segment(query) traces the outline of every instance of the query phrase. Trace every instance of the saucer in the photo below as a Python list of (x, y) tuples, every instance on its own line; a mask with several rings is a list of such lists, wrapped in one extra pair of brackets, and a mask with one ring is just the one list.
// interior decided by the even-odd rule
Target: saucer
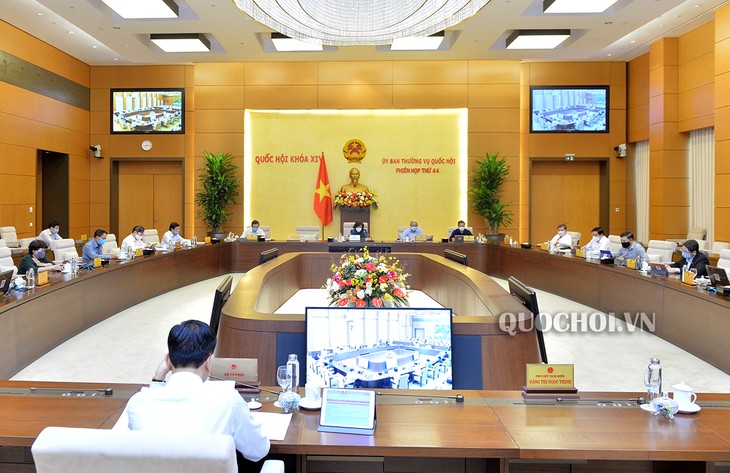
[(248, 402), (247, 404), (250, 410), (256, 410), (261, 408), (262, 406), (262, 404), (260, 402), (251, 400), (253, 401)]
[(655, 411), (652, 405), (648, 403), (646, 404), (641, 404), (640, 407), (643, 410), (654, 413)]
[(273, 405), (275, 407), (279, 408), (283, 407), (279, 404), (278, 400), (274, 402)]
[(321, 399), (317, 401), (313, 401), (309, 399), (305, 397), (301, 399), (299, 403), (299, 407), (306, 410), (317, 410), (321, 409)]
[(694, 403), (682, 406), (679, 407), (679, 413), (683, 413), (688, 414), (699, 412), (701, 410), (701, 406), (698, 405)]

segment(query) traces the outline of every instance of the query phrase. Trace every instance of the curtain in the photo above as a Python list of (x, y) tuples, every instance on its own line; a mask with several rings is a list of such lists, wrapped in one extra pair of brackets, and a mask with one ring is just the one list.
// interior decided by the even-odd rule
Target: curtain
[(708, 244), (711, 248), (714, 237), (714, 189), (715, 167), (714, 136), (714, 128), (706, 128), (690, 132), (689, 149), (689, 180), (688, 184), (689, 202), (689, 227), (698, 227), (706, 229)]
[(650, 154), (649, 141), (646, 140), (635, 143), (635, 159), (636, 211), (636, 221), (637, 227), (635, 236), (637, 241), (642, 241), (646, 245), (649, 240), (649, 158)]

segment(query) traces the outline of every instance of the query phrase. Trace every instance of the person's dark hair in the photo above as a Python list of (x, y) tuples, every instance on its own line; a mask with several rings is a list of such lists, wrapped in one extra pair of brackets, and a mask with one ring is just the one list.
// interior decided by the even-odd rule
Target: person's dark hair
[(629, 239), (630, 240), (635, 240), (635, 237), (633, 233), (629, 231), (624, 231), (626, 232), (621, 233), (620, 237)]
[(359, 221), (355, 221), (353, 225), (353, 229), (357, 228), (359, 226), (363, 228), (364, 230), (364, 226), (363, 222)]
[(604, 235), (604, 230), (600, 227), (595, 227), (590, 231), (592, 232), (596, 232), (600, 235)]
[(216, 346), (216, 337), (209, 325), (203, 322), (195, 320), (188, 320), (172, 327), (169, 333), (167, 342), (170, 361), (175, 368), (185, 368), (189, 367), (198, 368), (213, 354)]
[(567, 225), (564, 223), (562, 223), (558, 225), (557, 228), (559, 231), (562, 228), (566, 230), (567, 230)]
[(28, 248), (28, 252), (32, 254), (35, 251), (40, 249), (44, 249), (48, 248), (48, 247), (47, 243), (43, 240), (37, 239), (29, 243)]
[(48, 223), (47, 228), (50, 228), (48, 229), (58, 226), (60, 226), (60, 223), (56, 220), (50, 220)]
[(180, 226), (181, 225), (176, 222), (171, 222), (169, 226), (169, 230), (171, 231), (175, 228), (180, 227)]
[(132, 230), (133, 233), (140, 233), (145, 231), (144, 227), (140, 225), (136, 225), (138, 226), (134, 226)]
[(107, 232), (105, 230), (101, 229), (97, 229), (94, 233), (94, 237), (101, 237), (105, 234), (107, 234)]
[(465, 222), (463, 220), (459, 220), (457, 223), (457, 227), (459, 224), (464, 224), (465, 226)]
[(254, 219), (251, 223), (251, 226), (255, 225), (259, 225), (260, 223), (259, 221)]
[(699, 245), (697, 241), (693, 239), (689, 240), (688, 240), (682, 245), (691, 253), (700, 251), (699, 250)]

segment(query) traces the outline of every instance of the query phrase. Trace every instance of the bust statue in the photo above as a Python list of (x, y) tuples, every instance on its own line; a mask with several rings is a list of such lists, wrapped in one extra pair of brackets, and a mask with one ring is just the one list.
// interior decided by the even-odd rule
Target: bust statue
[(369, 187), (359, 182), (360, 175), (360, 171), (356, 168), (352, 168), (349, 173), (350, 183), (342, 186), (340, 192), (352, 193), (359, 192), (370, 192)]

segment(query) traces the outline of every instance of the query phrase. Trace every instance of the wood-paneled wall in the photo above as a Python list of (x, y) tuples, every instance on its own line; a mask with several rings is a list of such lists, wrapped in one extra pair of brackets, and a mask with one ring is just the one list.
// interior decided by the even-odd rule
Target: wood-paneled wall
[[(39, 200), (36, 194), (37, 149), (53, 151), (69, 155), (70, 203), (68, 228), (62, 228), (62, 234), (78, 237), (79, 233), (85, 233), (88, 226), (89, 186), (89, 112), (11, 84), (0, 82), (0, 155), (3, 164), (0, 169), (0, 226), (15, 226), (20, 238), (35, 237), (46, 225), (40, 221)], [(76, 59), (0, 20), (0, 49), (54, 73), (61, 75), (85, 87), (89, 86), (89, 66)]]
[(716, 12), (715, 21), (715, 60), (714, 64), (715, 78), (714, 82), (715, 100), (714, 106), (717, 118), (715, 124), (715, 241), (730, 241), (730, 7), (724, 7)]
[[(244, 109), (370, 109), (469, 108), (468, 151), (471, 171), (474, 161), (483, 158), (486, 152), (498, 152), (509, 160), (512, 171), (504, 193), (505, 200), (514, 202), (515, 219), (504, 231), (516, 235), (520, 209), (520, 199), (518, 187), (519, 167), (519, 132), (520, 88), (519, 63), (515, 61), (366, 61), (362, 62), (304, 62), (208, 63), (195, 65), (196, 124), (194, 154), (198, 160), (205, 150), (223, 150), (233, 154), (239, 166), (243, 167)], [(242, 206), (238, 206), (229, 227), (239, 233), (244, 226)], [(483, 220), (472, 212), (469, 216), (469, 223), (478, 233), (487, 231)], [(195, 230), (198, 235), (205, 233), (204, 227), (198, 221)]]

